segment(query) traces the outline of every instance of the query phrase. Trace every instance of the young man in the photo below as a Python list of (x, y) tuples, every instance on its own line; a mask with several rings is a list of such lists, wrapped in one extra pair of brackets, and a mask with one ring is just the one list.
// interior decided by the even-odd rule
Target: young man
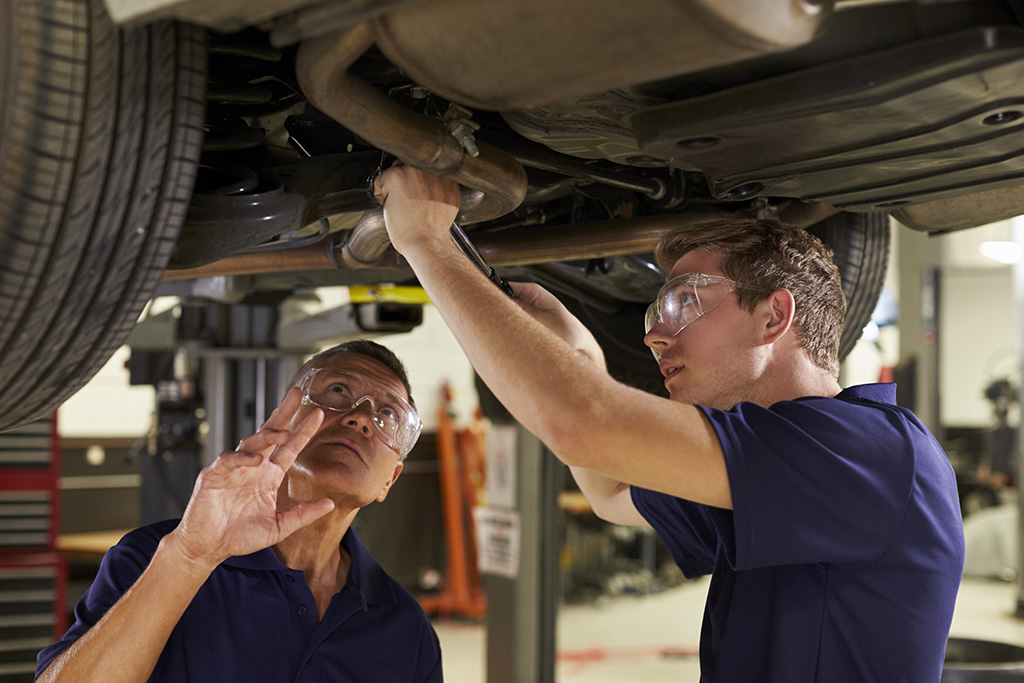
[(437, 635), (417, 602), (372, 559), (349, 526), (361, 508), (387, 496), (421, 430), (403, 365), (389, 350), (373, 342), (359, 341), (339, 345), (312, 358), (299, 372), (293, 388), (263, 426), (202, 471), (182, 520), (155, 524), (132, 532), (106, 554), (96, 579), (76, 608), (76, 621), (61, 640), (40, 652), (37, 673), (39, 681), (210, 681), (401, 681), (429, 683), (443, 680)]
[(721, 223), (671, 233), (658, 249), (669, 279), (648, 313), (645, 342), (654, 352), (671, 398), (665, 399), (622, 385), (608, 375), (595, 339), (550, 294), (533, 285), (517, 285), (514, 302), (482, 277), (447, 236), (459, 199), (457, 187), (404, 166), (384, 172), (375, 183), (393, 245), (405, 256), (482, 378), (511, 413), (571, 468), (596, 512), (610, 521), (654, 527), (688, 577), (712, 573), (701, 641), (702, 681), (733, 682), (938, 681), (963, 562), (963, 535), (952, 468), (936, 441), (910, 412), (896, 406), (893, 384), (840, 389), (836, 354), (846, 304), (829, 250), (800, 229), (771, 221)]

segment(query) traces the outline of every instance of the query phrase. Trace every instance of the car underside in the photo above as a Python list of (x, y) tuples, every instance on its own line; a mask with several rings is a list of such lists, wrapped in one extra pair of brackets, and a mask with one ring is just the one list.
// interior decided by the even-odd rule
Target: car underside
[(660, 236), (676, 227), (721, 217), (779, 218), (813, 231), (834, 248), (850, 306), (840, 354), (849, 352), (868, 321), (882, 287), (888, 255), (890, 215), (909, 228), (937, 233), (973, 227), (1023, 213), (1024, 33), (1019, 5), (999, 0), (948, 2), (617, 1), (461, 0), (212, 3), (79, 0), (13, 0), (0, 9), (0, 133), (0, 429), (8, 429), (53, 409), (85, 383), (124, 341), (153, 293), (199, 297), (208, 278), (230, 276), (225, 301), (308, 286), (415, 282), (412, 272), (390, 246), (370, 185), (379, 171), (396, 161), (453, 178), (464, 187), (459, 223), (503, 277), (541, 282), (586, 321), (606, 350), (611, 371), (625, 381), (656, 391), (658, 373), (641, 343), (643, 312), (665, 278), (651, 254)]

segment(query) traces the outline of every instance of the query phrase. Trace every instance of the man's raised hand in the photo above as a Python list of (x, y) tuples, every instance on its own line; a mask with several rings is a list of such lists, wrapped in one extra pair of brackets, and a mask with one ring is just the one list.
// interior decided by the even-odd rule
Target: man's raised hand
[(293, 426), (302, 409), (301, 392), (293, 387), (263, 426), (255, 433), (243, 439), (234, 451), (226, 451), (200, 473), (187, 508), (174, 536), (181, 551), (192, 561), (213, 567), (229, 557), (248, 554), (276, 544), (297, 530), (330, 512), (335, 505), (328, 498), (305, 501), (288, 510), (278, 511), (278, 492), (286, 473), (302, 450), (319, 429), (324, 417), (321, 409), (315, 409)]

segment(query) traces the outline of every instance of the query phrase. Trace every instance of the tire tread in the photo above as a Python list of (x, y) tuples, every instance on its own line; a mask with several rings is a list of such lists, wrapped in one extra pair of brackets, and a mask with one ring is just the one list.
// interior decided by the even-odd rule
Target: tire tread
[[(15, 0), (14, 21), (24, 62), (0, 67), (21, 71), (16, 96), (0, 114), (4, 137), (0, 145), (0, 390), (0, 431), (50, 412), (92, 377), (126, 338), (160, 278), (185, 217), (202, 137), (205, 78), (205, 43), (201, 29), (168, 22), (122, 32), (110, 23), (101, 0), (77, 0), (61, 3), (74, 22), (50, 20), (44, 0)], [(79, 80), (69, 73), (89, 65), (93, 67)], [(46, 67), (60, 61), (64, 74)]]

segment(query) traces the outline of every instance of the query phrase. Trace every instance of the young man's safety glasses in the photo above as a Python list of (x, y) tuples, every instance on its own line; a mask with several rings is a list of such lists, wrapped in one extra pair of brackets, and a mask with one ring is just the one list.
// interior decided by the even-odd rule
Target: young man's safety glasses
[(299, 385), (303, 393), (303, 403), (339, 413), (347, 413), (360, 408), (369, 408), (375, 432), (382, 441), (402, 457), (406, 456), (415, 444), (422, 430), (422, 423), (415, 409), (400, 395), (358, 374), (326, 368), (313, 368), (303, 376)]
[(739, 289), (752, 289), (764, 292), (762, 288), (745, 285), (724, 277), (699, 273), (687, 273), (666, 282), (660, 289), (656, 299), (647, 309), (645, 320), (645, 333), (649, 333), (656, 325), (663, 325), (668, 335), (673, 337), (679, 334), (687, 326), (719, 305), (732, 290)]

